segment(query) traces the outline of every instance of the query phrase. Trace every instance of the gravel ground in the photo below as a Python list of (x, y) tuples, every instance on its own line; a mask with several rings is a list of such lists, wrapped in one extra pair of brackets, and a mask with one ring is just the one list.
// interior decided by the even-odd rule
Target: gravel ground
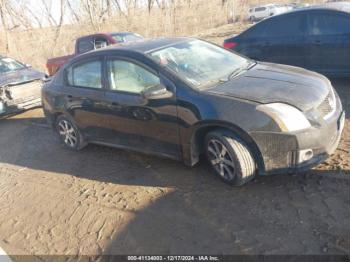
[[(233, 188), (224, 184), (211, 173), (204, 163), (191, 169), (178, 162), (156, 158), (126, 151), (91, 145), (79, 153), (69, 152), (61, 147), (50, 129), (46, 126), (41, 109), (35, 109), (16, 116), (0, 121), (0, 245), (9, 254), (33, 254), (37, 255), (56, 254), (189, 254), (197, 253), (234, 254), (350, 254), (350, 156), (349, 152), (350, 134), (350, 124), (348, 118), (339, 149), (327, 162), (306, 173), (301, 174), (260, 177), (242, 188)], [(334, 84), (342, 99), (345, 110), (350, 108), (350, 80), (336, 80)]]

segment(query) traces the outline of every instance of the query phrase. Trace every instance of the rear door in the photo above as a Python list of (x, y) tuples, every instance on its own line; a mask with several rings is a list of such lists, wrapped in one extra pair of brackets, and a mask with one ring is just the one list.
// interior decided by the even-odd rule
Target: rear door
[(327, 75), (339, 75), (350, 74), (350, 14), (334, 11), (322, 10), (324, 11), (313, 11), (308, 13), (308, 25), (306, 65), (307, 68)]
[(74, 120), (78, 127), (89, 140), (102, 140), (110, 127), (105, 115), (107, 107), (105, 100), (105, 91), (103, 77), (103, 58), (99, 56), (86, 59), (78, 62), (65, 69), (65, 82), (63, 92), (65, 94), (66, 108), (70, 115)]
[(239, 37), (239, 44), (236, 49), (239, 52), (253, 59), (270, 62), (293, 65), (302, 67), (305, 65), (305, 61), (304, 57), (306, 52), (304, 46), (305, 42), (306, 20), (306, 15), (299, 13), (270, 18), (259, 23), (241, 35)]

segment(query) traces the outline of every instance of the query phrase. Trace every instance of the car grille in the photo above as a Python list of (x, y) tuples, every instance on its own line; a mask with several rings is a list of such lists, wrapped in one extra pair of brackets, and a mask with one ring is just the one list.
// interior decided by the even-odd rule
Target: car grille
[(320, 113), (323, 118), (325, 119), (331, 116), (335, 110), (336, 103), (335, 100), (335, 96), (332, 90), (331, 90), (327, 96), (323, 101), (318, 107), (317, 109)]

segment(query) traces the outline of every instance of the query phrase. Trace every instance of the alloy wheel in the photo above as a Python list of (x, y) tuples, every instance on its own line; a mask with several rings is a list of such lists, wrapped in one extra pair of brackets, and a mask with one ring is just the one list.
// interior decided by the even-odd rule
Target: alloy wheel
[(209, 159), (213, 167), (222, 178), (229, 181), (235, 178), (235, 165), (229, 152), (225, 145), (223, 143), (216, 139), (211, 139), (208, 143), (208, 149), (207, 147)]
[(66, 120), (61, 120), (58, 124), (58, 128), (59, 134), (66, 145), (73, 148), (76, 147), (78, 141), (77, 134), (74, 128), (70, 122)]

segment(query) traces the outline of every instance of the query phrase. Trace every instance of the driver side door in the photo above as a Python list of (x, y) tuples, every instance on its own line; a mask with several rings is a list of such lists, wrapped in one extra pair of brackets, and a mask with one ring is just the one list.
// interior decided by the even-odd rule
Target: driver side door
[[(180, 159), (179, 134), (178, 128), (175, 85), (160, 74), (155, 70), (137, 61), (118, 57), (106, 59), (107, 64), (106, 71), (109, 89), (105, 92), (109, 110), (109, 118), (110, 128), (112, 132), (110, 139), (112, 144), (147, 152), (163, 155), (174, 158)], [(173, 94), (169, 97), (156, 99), (148, 99), (143, 94), (144, 90), (158, 85), (162, 85)]]

